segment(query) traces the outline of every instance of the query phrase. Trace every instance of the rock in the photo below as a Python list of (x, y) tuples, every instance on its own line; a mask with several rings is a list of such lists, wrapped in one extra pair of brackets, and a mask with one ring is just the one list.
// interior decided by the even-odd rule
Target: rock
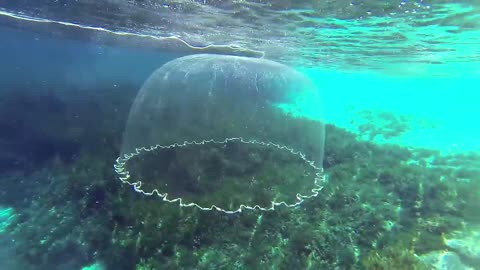
[(480, 269), (480, 231), (479, 227), (474, 229), (470, 229), (466, 231), (456, 233), (449, 238), (445, 238), (445, 243), (448, 248), (458, 254), (461, 260), (467, 264), (470, 265), (476, 269)]
[(419, 255), (419, 259), (432, 269), (439, 270), (474, 270), (474, 268), (467, 266), (462, 262), (460, 258), (455, 252), (445, 251), (434, 251), (424, 255), (420, 256)]

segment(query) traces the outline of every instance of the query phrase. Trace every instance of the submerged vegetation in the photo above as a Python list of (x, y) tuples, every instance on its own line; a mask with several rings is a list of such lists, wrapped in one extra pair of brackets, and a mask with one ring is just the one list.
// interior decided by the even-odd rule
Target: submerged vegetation
[[(47, 117), (48, 128), (28, 127), (39, 134), (44, 146), (51, 145), (52, 150), (42, 159), (43, 150), (36, 154), (37, 160), (45, 161), (27, 165), (31, 169), (21, 173), (12, 169), (2, 175), (3, 186), (0, 204), (15, 207), (16, 215), (6, 228), (14, 238), (18, 257), (41, 269), (77, 269), (100, 261), (106, 269), (424, 269), (430, 268), (419, 256), (443, 250), (457, 251), (447, 245), (445, 239), (454, 232), (464, 230), (467, 225), (479, 222), (477, 211), (480, 200), (480, 156), (473, 154), (447, 156), (433, 150), (413, 149), (359, 140), (356, 134), (332, 125), (327, 125), (324, 164), (328, 180), (319, 196), (293, 209), (279, 209), (273, 212), (246, 211), (235, 215), (201, 211), (195, 208), (180, 208), (174, 204), (166, 204), (156, 197), (144, 197), (116, 181), (112, 166), (118, 151), (123, 118), (118, 116), (117, 111), (126, 111), (127, 102), (121, 100), (115, 105), (108, 106), (90, 101), (76, 106), (58, 106), (58, 111), (52, 112), (40, 105), (18, 117), (24, 117), (34, 124), (36, 115)], [(55, 151), (58, 142), (73, 146), (74, 156)], [(77, 115), (77, 122), (66, 122), (57, 115)], [(93, 119), (112, 119), (104, 124), (92, 123)], [(16, 139), (33, 146), (39, 143), (21, 138)], [(473, 267), (471, 259), (463, 262)], [(13, 151), (9, 155), (22, 155)]]

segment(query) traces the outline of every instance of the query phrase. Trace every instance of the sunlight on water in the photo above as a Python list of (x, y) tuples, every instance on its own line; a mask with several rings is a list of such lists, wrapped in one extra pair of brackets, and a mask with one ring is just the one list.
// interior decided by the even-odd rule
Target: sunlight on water
[[(479, 75), (480, 47), (480, 18), (478, 5), (475, 1), (459, 3), (428, 3), (424, 1), (334, 1), (303, 1), (298, 4), (294, 1), (271, 2), (235, 1), (216, 2), (206, 1), (164, 1), (154, 4), (133, 1), (129, 3), (112, 2), (107, 5), (118, 12), (113, 16), (104, 9), (97, 9), (95, 2), (70, 3), (65, 7), (54, 1), (47, 1), (25, 4), (10, 2), (1, 10), (3, 16), (40, 21), (51, 20), (79, 26), (123, 35), (127, 33), (141, 37), (179, 38), (191, 46), (224, 46), (228, 45), (238, 49), (242, 47), (254, 52), (264, 52), (266, 58), (297, 66), (322, 67), (330, 69), (351, 70), (378, 70), (397, 75), (432, 74), (436, 76), (460, 75), (450, 64), (468, 63), (468, 74)], [(73, 12), (74, 8), (95, 10), (87, 15)], [(54, 12), (68, 7), (72, 12)]]
[(0, 207), (0, 234), (4, 232), (6, 227), (9, 226), (15, 217), (14, 210), (11, 208), (4, 208)]

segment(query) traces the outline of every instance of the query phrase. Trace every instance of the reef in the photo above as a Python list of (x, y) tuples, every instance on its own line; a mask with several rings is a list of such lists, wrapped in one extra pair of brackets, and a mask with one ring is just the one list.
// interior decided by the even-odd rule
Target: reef
[[(470, 249), (459, 244), (459, 239), (471, 239), (475, 234), (455, 235), (479, 222), (477, 211), (480, 198), (480, 156), (473, 154), (445, 155), (433, 150), (405, 148), (396, 145), (376, 144), (372, 141), (359, 139), (356, 134), (332, 125), (327, 125), (324, 166), (328, 181), (318, 197), (292, 209), (278, 209), (272, 212), (247, 211), (232, 215), (216, 212), (207, 212), (194, 208), (180, 208), (176, 205), (164, 203), (158, 197), (145, 197), (116, 181), (112, 165), (119, 151), (123, 116), (118, 116), (114, 110), (126, 112), (129, 104), (124, 99), (111, 106), (96, 105), (90, 100), (76, 106), (59, 106), (64, 116), (78, 115), (77, 121), (67, 121), (58, 116), (58, 112), (49, 112), (44, 108), (35, 108), (26, 113), (35, 124), (35, 113), (49, 117), (47, 134), (36, 138), (48, 138), (51, 146), (59, 142), (72, 143), (73, 154), (53, 151), (36, 153), (39, 162), (26, 164), (30, 170), (19, 172), (18, 168), (7, 170), (1, 175), (4, 186), (0, 198), (0, 204), (15, 208), (15, 218), (10, 219), (5, 229), (15, 241), (16, 257), (31, 264), (32, 269), (76, 269), (97, 263), (107, 269), (428, 269), (434, 268), (432, 261), (420, 257), (448, 250), (468, 267), (478, 267)], [(44, 130), (34, 126), (30, 130)], [(37, 142), (21, 141), (33, 145)], [(100, 119), (112, 119), (101, 123)], [(22, 155), (13, 151), (11, 155)]]

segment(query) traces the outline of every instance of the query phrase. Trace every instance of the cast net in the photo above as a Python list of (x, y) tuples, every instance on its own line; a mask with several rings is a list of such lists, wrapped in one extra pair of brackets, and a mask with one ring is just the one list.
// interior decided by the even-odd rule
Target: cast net
[(311, 82), (300, 73), (284, 65), (269, 60), (219, 55), (193, 55), (176, 59), (167, 63), (153, 73), (140, 90), (132, 106), (126, 125), (120, 157), (116, 160), (115, 169), (121, 181), (133, 187), (135, 191), (145, 195), (157, 195), (167, 202), (176, 203), (183, 207), (196, 207), (203, 210), (218, 210), (227, 213), (240, 212), (244, 209), (274, 210), (276, 206), (294, 207), (300, 205), (304, 200), (317, 196), (322, 187), (322, 166), (324, 147), (324, 127), (320, 94)]

